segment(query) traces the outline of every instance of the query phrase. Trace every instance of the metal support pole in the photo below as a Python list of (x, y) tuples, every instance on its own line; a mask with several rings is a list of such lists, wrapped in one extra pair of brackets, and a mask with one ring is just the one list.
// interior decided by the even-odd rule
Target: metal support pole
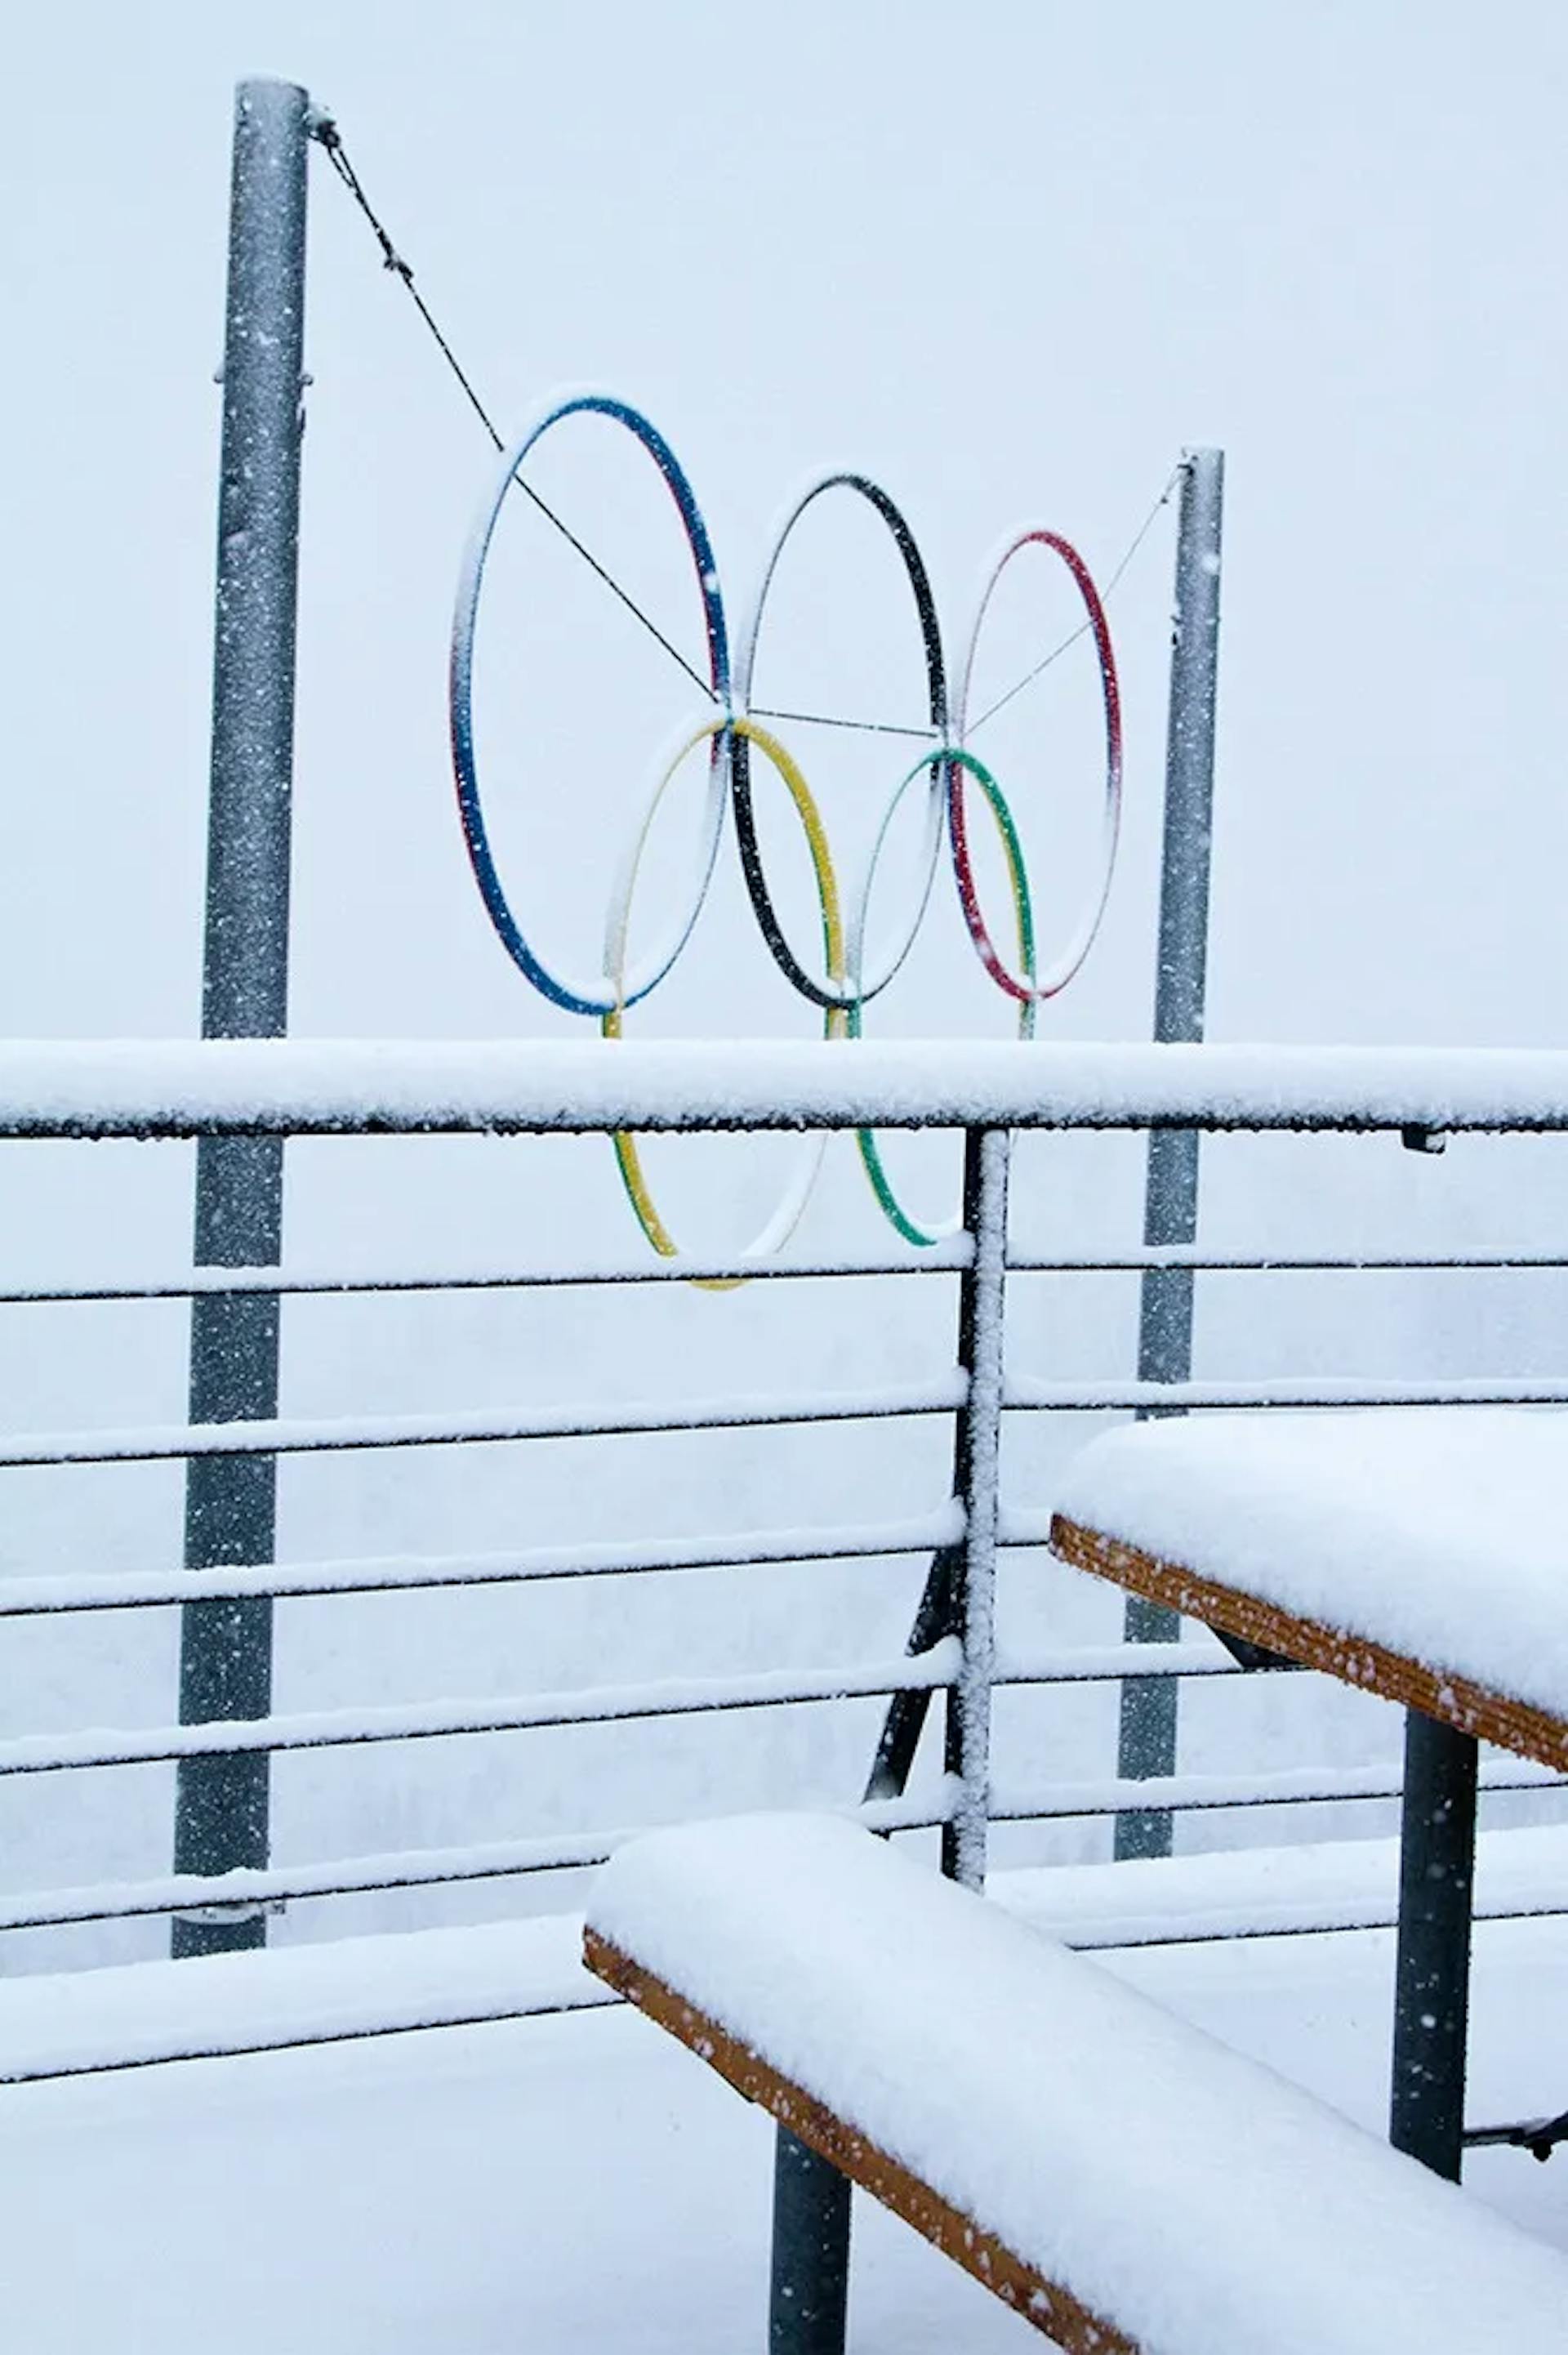
[[(205, 1038), (281, 1037), (286, 1029), (308, 129), (308, 93), (292, 84), (262, 80), (241, 82), (236, 95), (225, 342), (202, 1026)], [(197, 1146), (195, 1261), (221, 1267), (277, 1265), (281, 1252), (282, 1142), (207, 1138)], [(280, 1318), (275, 1295), (207, 1295), (192, 1303), (190, 1418), (216, 1423), (277, 1413)], [(190, 1602), (182, 1613), (181, 1722), (264, 1717), (270, 1707), (271, 1604), (266, 1600)], [(269, 1861), (269, 1762), (264, 1753), (182, 1760), (177, 1781), (174, 1869), (210, 1875)], [(276, 1465), (273, 1457), (194, 1458), (187, 1470), (185, 1561), (192, 1570), (273, 1559)], [(172, 1952), (179, 1956), (263, 1945), (266, 1923), (260, 1911), (211, 1909), (175, 1919)]]
[(776, 2138), (768, 2355), (842, 2355), (846, 2344), (852, 2191), (851, 2181), (830, 2162), (780, 2126)]
[(1457, 2182), (1461, 2175), (1478, 1753), (1475, 1738), (1412, 1710), (1406, 1715), (1390, 2140), (1438, 2174)]
[[(993, 1609), (998, 1517), (1009, 1135), (972, 1129), (966, 1135), (963, 1223), (973, 1242), (973, 1258), (960, 1279), (958, 1359), (970, 1380), (955, 1441), (954, 1487), (965, 1508), (965, 1539), (934, 1556), (908, 1643), (911, 1654), (923, 1653), (953, 1631), (963, 1637), (963, 1668), (945, 1716), (945, 1765), (964, 1787), (955, 1820), (942, 1828), (941, 1868), (972, 1888), (982, 1886), (985, 1865)], [(769, 2322), (769, 2355), (844, 2355), (852, 2213), (849, 2182), (828, 2162), (780, 2126), (776, 2141)], [(932, 1697), (929, 1688), (893, 1695), (864, 1795), (869, 1799), (899, 1796), (906, 1786)]]
[[(1154, 1032), (1157, 1041), (1198, 1041), (1203, 1036), (1216, 709), (1224, 475), (1224, 453), (1203, 448), (1185, 454), (1180, 507), (1166, 762), (1165, 800)], [(1150, 1132), (1144, 1236), (1149, 1245), (1187, 1244), (1196, 1240), (1200, 1143), (1197, 1131), (1158, 1127)], [(1193, 1278), (1191, 1269), (1150, 1269), (1141, 1278), (1139, 1378), (1166, 1383), (1187, 1380), (1192, 1365)], [(1128, 1779), (1149, 1779), (1175, 1772), (1178, 1689), (1175, 1678), (1131, 1678), (1121, 1689), (1118, 1773)], [(1124, 1812), (1116, 1818), (1115, 1854), (1118, 1859), (1166, 1855), (1171, 1849), (1171, 1817), (1168, 1809)], [(1176, 1612), (1135, 1597), (1126, 1604), (1124, 1628), (1128, 1642), (1175, 1642), (1181, 1628)]]
[(962, 1654), (958, 1684), (948, 1697), (946, 1720), (946, 1764), (960, 1785), (953, 1820), (943, 1828), (942, 1870), (966, 1887), (983, 1891), (989, 1831), (989, 1761), (994, 1648), (994, 1614), (1004, 1359), (1004, 1297), (1010, 1136), (1006, 1130), (969, 1130), (966, 1142), (965, 1223), (974, 1246), (960, 1334), (960, 1359), (968, 1376), (968, 1395), (959, 1425), (956, 1487), (964, 1509), (963, 1563), (957, 1602)]

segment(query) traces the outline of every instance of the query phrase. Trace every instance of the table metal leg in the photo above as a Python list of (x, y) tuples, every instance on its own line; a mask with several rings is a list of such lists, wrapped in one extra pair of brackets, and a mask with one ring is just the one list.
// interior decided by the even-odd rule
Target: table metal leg
[(1447, 2179), (1457, 2182), (1461, 2170), (1478, 1750), (1475, 1738), (1412, 1710), (1406, 1715), (1390, 2138), (1393, 2145)]
[(769, 2355), (842, 2355), (845, 2343), (849, 2267), (851, 2183), (827, 2160), (779, 2126), (776, 2147), (769, 2328)]

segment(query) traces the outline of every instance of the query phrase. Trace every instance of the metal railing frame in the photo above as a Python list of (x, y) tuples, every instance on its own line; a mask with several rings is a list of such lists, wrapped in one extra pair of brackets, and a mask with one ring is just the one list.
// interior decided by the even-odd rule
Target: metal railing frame
[[(0, 1776), (227, 1756), (266, 1763), (271, 1753), (821, 1704), (884, 1695), (888, 1714), (863, 1805), (897, 1810), (898, 1826), (940, 1828), (947, 1869), (979, 1882), (989, 1821), (1125, 1816), (1145, 1781), (1150, 1806), (1164, 1813), (1393, 1797), (1394, 1771), (1199, 1778), (1175, 1773), (1033, 1792), (993, 1784), (988, 1765), (990, 1697), (998, 1687), (1200, 1678), (1245, 1672), (1217, 1650), (1153, 1642), (997, 1657), (989, 1620), (998, 1552), (1044, 1543), (1047, 1515), (1003, 1503), (996, 1460), (1005, 1415), (1143, 1405), (1147, 1383), (1026, 1382), (1005, 1367), (1005, 1278), (1009, 1272), (1139, 1273), (1171, 1253), (1011, 1253), (1006, 1241), (1005, 1178), (1009, 1130), (1158, 1124), (1325, 1133), (1346, 1125), (1398, 1135), (1416, 1103), (1444, 1125), (1503, 1132), (1568, 1128), (1568, 1056), (1456, 1053), (1440, 1108), (1429, 1055), (1381, 1058), (1381, 1100), (1319, 1102), (1306, 1078), (1238, 1109), (1237, 1082), (1255, 1060), (1244, 1049), (1179, 1050), (1181, 1089), (1149, 1082), (1150, 1050), (1097, 1050), (1102, 1102), (1085, 1107), (1075, 1050), (1030, 1047), (1031, 1107), (1000, 1088), (1008, 1124), (967, 1124), (966, 1233), (940, 1263), (846, 1261), (846, 1273), (943, 1273), (959, 1285), (958, 1369), (949, 1380), (843, 1398), (699, 1401), (604, 1413), (376, 1419), (352, 1425), (254, 1422), (130, 1433), (0, 1436), (0, 1463), (84, 1463), (461, 1444), (619, 1431), (686, 1431), (899, 1415), (954, 1416), (953, 1499), (937, 1511), (840, 1529), (755, 1530), (652, 1543), (543, 1548), (508, 1553), (213, 1566), (201, 1571), (215, 1602), (433, 1589), (720, 1567), (930, 1555), (933, 1570), (906, 1656), (832, 1668), (251, 1720), (238, 1717), (132, 1732), (26, 1737), (0, 1744)], [(593, 1832), (296, 1868), (241, 1867), (219, 1879), (178, 1869), (164, 1881), (37, 1893), (0, 1905), (0, 1928), (34, 1928), (232, 1905), (247, 1916), (286, 1902), (577, 1869), (604, 1854), (615, 1834)], [(139, 1105), (122, 1098), (94, 1117), (72, 1092), (73, 1050), (37, 1050), (25, 1092), (0, 1050), (0, 1136), (134, 1135), (154, 1142), (199, 1131), (234, 1050), (216, 1045), (181, 1053)], [(794, 1108), (798, 1124), (843, 1130), (869, 1116), (888, 1126), (962, 1125), (963, 1094), (933, 1052), (912, 1082), (908, 1055), (856, 1047), (834, 1050), (863, 1074), (838, 1103)], [(1525, 1378), (1511, 1382), (1176, 1383), (1172, 1396), (1184, 1406), (1568, 1399), (1568, 1382)], [(182, 1607), (189, 1597), (188, 1569), (0, 1582), (0, 1618)], [(387, 1100), (335, 1106), (334, 1133), (363, 1135), (472, 1128), (472, 1105), (424, 1097), (404, 1082), (399, 1050), (342, 1049), (332, 1067), (376, 1066)], [(724, 1050), (696, 1058), (688, 1099), (675, 1103), (661, 1050), (624, 1045), (614, 1051), (622, 1097), (609, 1115), (684, 1125), (729, 1084)], [(1241, 1271), (1562, 1267), (1557, 1253), (1228, 1255), (1180, 1247), (1183, 1268)], [(284, 1043), (245, 1052), (249, 1105), (223, 1116), (276, 1135), (288, 1130), (299, 1050)], [(509, 1102), (489, 1102), (496, 1129), (595, 1133), (608, 1124), (602, 1108), (541, 1107), (519, 1080)], [(447, 1284), (443, 1272), (279, 1272), (271, 1295)], [(932, 1801), (906, 1802), (906, 1786), (930, 1703), (940, 1695), (947, 1717), (943, 1778)], [(26, 1299), (157, 1299), (211, 1280), (203, 1272), (24, 1295)], [(545, 1283), (671, 1279), (660, 1268), (542, 1271)], [(773, 1124), (777, 1107), (736, 1105), (711, 1123), (743, 1132)], [(1502, 1764), (1488, 1772), (1489, 1788), (1540, 1788), (1553, 1778)], [(750, 1270), (762, 1282), (831, 1277), (833, 1262)], [(508, 1287), (530, 1282), (526, 1270), (489, 1272)]]

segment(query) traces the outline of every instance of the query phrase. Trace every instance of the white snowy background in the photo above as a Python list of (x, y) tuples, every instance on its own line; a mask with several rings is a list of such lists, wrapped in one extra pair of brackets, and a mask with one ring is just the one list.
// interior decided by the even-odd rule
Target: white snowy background
[[(863, 464), (901, 499), (928, 553), (954, 661), (989, 554), (1017, 523), (1052, 521), (1107, 575), (1192, 440), (1222, 444), (1229, 464), (1210, 1030), (1217, 1038), (1552, 1042), (1561, 1032), (1560, 310), (1562, 24), (1553, 11), (1326, 7), (1285, 26), (1246, 10), (814, 9), (778, 16), (617, 7), (549, 20), (484, 8), (61, 13), (20, 34), (6, 236), (24, 361), (6, 374), (5, 745), (12, 815), (0, 973), (13, 1033), (189, 1035), (197, 1018), (214, 489), (230, 78), (281, 70), (334, 109), (350, 154), (486, 400), (509, 431), (564, 384), (601, 384), (644, 403), (676, 444), (706, 506), (736, 630), (778, 514), (818, 466)], [(291, 1026), (300, 1035), (556, 1035), (575, 1029), (517, 977), (484, 922), (457, 835), (444, 748), (444, 643), (458, 552), (492, 466), (482, 435), (340, 186), (313, 158)], [(948, 1356), (949, 1287), (298, 1303), (285, 1320), (284, 1409), (320, 1412), (854, 1381)], [(862, 1516), (940, 1497), (946, 1442), (908, 1430), (655, 1440), (287, 1465), (280, 1515), (285, 1554), (454, 1549)], [(901, 1641), (917, 1571), (905, 1563), (496, 1595), (285, 1605), (277, 1629), (280, 1707), (546, 1687), (882, 1650)], [(591, 968), (619, 851), (671, 734), (700, 713), (693, 689), (541, 525), (506, 523), (480, 643), (481, 737), (505, 871), (547, 954)], [(532, 1737), (281, 1762), (275, 1779), (280, 1859), (575, 1828), (779, 1791), (829, 1796), (857, 1783), (872, 1710)], [(304, 1261), (577, 1259), (639, 1249), (606, 1148), (590, 1142), (297, 1146), (290, 1160), (288, 1248)], [(1549, 1246), (1560, 1234), (1561, 1147), (1474, 1142), (1432, 1162), (1380, 1144), (1230, 1143), (1208, 1150), (1205, 1238), (1219, 1244)], [(1551, 1278), (1214, 1279), (1200, 1302), (1200, 1369), (1444, 1373), (1562, 1367), (1563, 1290)], [(824, 502), (791, 549), (772, 605), (757, 693), (789, 705), (919, 720), (920, 651), (891, 547), (863, 509)], [(1126, 851), (1104, 939), (1045, 1036), (1148, 1035), (1172, 516), (1165, 510), (1113, 600), (1129, 718)], [(178, 1147), (6, 1148), (0, 1265), (27, 1274), (166, 1266), (186, 1248), (190, 1160)], [(177, 1419), (185, 1392), (180, 1307), (5, 1311), (0, 1394), (15, 1426)], [(1089, 877), (1095, 835), (1095, 678), (1081, 645), (986, 734), (1025, 828), (1047, 936), (1058, 934)], [(0, 1709), (15, 1732), (173, 1714), (173, 1614), (8, 1631)], [(170, 1777), (148, 1768), (0, 1792), (0, 1870), (14, 1887), (165, 1870)], [(537, 479), (680, 644), (699, 651), (696, 607), (662, 489), (609, 428), (576, 422), (542, 453)], [(168, 1562), (178, 1546), (180, 1474), (165, 1468), (10, 1475), (7, 1569)], [(632, 1026), (647, 1034), (809, 1030), (754, 932), (730, 852), (688, 960)], [(1139, 1153), (1106, 1141), (1029, 1145), (1014, 1184), (1016, 1233), (1040, 1246), (1135, 1240)], [(733, 1248), (760, 1221), (789, 1148), (767, 1142), (655, 1146), (649, 1165), (680, 1235)], [(1129, 1280), (1017, 1283), (1012, 1349), (1021, 1370), (1126, 1371), (1136, 1309)], [(969, 954), (944, 884), (917, 960), (872, 1018), (879, 1032), (999, 1035), (1008, 1014)], [(850, 879), (903, 757), (878, 739), (794, 731)], [(1195, 1700), (1190, 1763), (1298, 1756), (1304, 1704), (1268, 1692)], [(1001, 1732), (1033, 1774), (1109, 1767), (1102, 1704), (1009, 1700)], [(1044, 563), (1010, 576), (976, 691), (1007, 686), (1075, 617)], [(278, 1936), (560, 1901), (549, 1883), (295, 1912)], [(817, 1251), (877, 1244), (875, 1210), (842, 1144), (801, 1239)], [(1031, 1558), (1010, 1571), (1013, 1623), (1054, 1636), (1111, 1624)], [(12, 1967), (155, 1951), (148, 1926), (10, 1942)], [(1042, 1501), (1069, 1438), (1030, 1426), (1010, 1449), (1013, 1492)], [(951, 1201), (953, 1149), (894, 1142), (892, 1161), (921, 1201)], [(1389, 1733), (1377, 1714), (1315, 1700), (1306, 1728), (1357, 1756)], [(787, 918), (807, 941), (815, 923), (798, 847), (765, 810)], [(678, 805), (650, 895), (680, 871)]]
[[(1564, 18), (1542, 0), (1474, 9), (1341, 0), (1287, 15), (1246, 6), (850, 5), (323, 6), (35, 11), (6, 35), (5, 452), (0, 730), (8, 787), (0, 1004), (13, 1036), (190, 1036), (197, 1025), (223, 256), (232, 80), (255, 70), (297, 78), (332, 109), (366, 187), (504, 431), (565, 385), (612, 389), (649, 409), (694, 475), (737, 628), (778, 515), (819, 467), (863, 465), (902, 502), (928, 555), (954, 659), (989, 556), (1016, 524), (1054, 523), (1107, 575), (1192, 442), (1223, 445), (1228, 470), (1210, 1033), (1223, 1039), (1550, 1044), (1561, 1039), (1568, 667), (1562, 663)], [(301, 1035), (552, 1037), (571, 1031), (516, 975), (490, 933), (462, 857), (445, 757), (444, 645), (460, 549), (492, 470), (486, 442), (340, 186), (313, 159), (291, 1028)], [(285, 1316), (284, 1409), (320, 1413), (867, 1381), (949, 1361), (950, 1290), (921, 1285), (297, 1304)], [(293, 1604), (279, 1612), (277, 1704), (296, 1709), (866, 1656), (902, 1643), (918, 1571), (907, 1562), (652, 1581), (550, 1593)], [(910, 1430), (646, 1440), (286, 1465), (279, 1541), (291, 1557), (672, 1533), (916, 1509), (944, 1493), (946, 1438)], [(589, 967), (620, 848), (673, 731), (700, 714), (680, 675), (545, 531), (510, 518), (481, 647), (482, 738), (505, 868), (547, 954)], [(273, 1789), (279, 1860), (577, 1828), (768, 1798), (847, 1798), (864, 1774), (874, 1707), (505, 1738), (280, 1763)], [(593, 1141), (292, 1147), (287, 1234), (300, 1261), (571, 1261), (638, 1248), (607, 1147)], [(1562, 1146), (1473, 1141), (1427, 1161), (1384, 1143), (1232, 1142), (1206, 1150), (1204, 1239), (1221, 1246), (1551, 1248), (1562, 1238)], [(1199, 1305), (1201, 1371), (1565, 1371), (1564, 1287), (1542, 1276), (1211, 1280)], [(782, 573), (758, 684), (766, 700), (918, 721), (920, 651), (886, 539), (849, 504), (814, 517)], [(1172, 515), (1163, 512), (1112, 602), (1129, 719), (1125, 857), (1101, 945), (1043, 1036), (1142, 1038), (1150, 1023)], [(191, 1160), (183, 1147), (5, 1147), (0, 1153), (0, 1274), (79, 1276), (175, 1265), (188, 1247)], [(0, 1417), (11, 1429), (179, 1419), (185, 1391), (182, 1308), (0, 1311)], [(1081, 645), (996, 724), (988, 747), (1022, 819), (1049, 935), (1085, 888), (1094, 847), (1094, 675)], [(175, 1709), (173, 1614), (7, 1629), (0, 1655), (0, 1732), (168, 1721)], [(155, 1768), (0, 1788), (0, 1883), (11, 1890), (165, 1871), (173, 1778)], [(7, 1573), (177, 1560), (177, 1469), (9, 1474), (0, 1564)], [(539, 484), (694, 656), (699, 623), (663, 492), (608, 429), (574, 425), (540, 461)], [(1188, 1698), (1183, 1763), (1243, 1767), (1392, 1755), (1393, 1719), (1347, 1696), (1227, 1687)], [(755, 935), (730, 853), (689, 960), (632, 1027), (650, 1035), (809, 1031)], [(1019, 1239), (1075, 1248), (1136, 1241), (1140, 1158), (1126, 1142), (1023, 1147), (1013, 1190)], [(1026, 1371), (1128, 1371), (1137, 1310), (1128, 1278), (1015, 1284), (1013, 1361)], [(764, 1214), (786, 1146), (666, 1145), (649, 1162), (682, 1237), (729, 1248)], [(947, 900), (877, 1032), (1000, 1036), (1007, 1020)], [(1104, 1700), (1005, 1697), (998, 1757), (1030, 1779), (1111, 1771)], [(851, 877), (899, 762), (882, 743), (795, 734)], [(561, 1905), (550, 1881), (294, 1910), (276, 1940)], [(1075, 618), (1044, 566), (1009, 587), (981, 674), (999, 692)], [(1009, 1566), (1007, 1623), (1055, 1640), (1112, 1633), (1118, 1613), (1027, 1556)], [(875, 1210), (842, 1144), (801, 1240), (816, 1251), (877, 1246)], [(13, 1938), (0, 1970), (119, 1961), (161, 1950), (151, 1926)], [(1070, 1432), (1028, 1429), (1009, 1448), (1012, 1493), (1044, 1502)], [(920, 1200), (951, 1200), (950, 1146), (893, 1146)], [(1005, 1837), (1006, 1858), (1102, 1854), (1104, 1827)], [(768, 823), (796, 936), (815, 923), (797, 847)], [(1318, 1828), (1298, 1821), (1194, 1828), (1202, 1843)]]

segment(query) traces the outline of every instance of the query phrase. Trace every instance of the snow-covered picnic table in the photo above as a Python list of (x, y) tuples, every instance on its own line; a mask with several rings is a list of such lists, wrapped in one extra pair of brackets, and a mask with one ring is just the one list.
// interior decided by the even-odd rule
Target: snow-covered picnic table
[(1559, 1412), (1449, 1410), (1161, 1418), (1116, 1430), (1092, 1444), (1069, 1468), (1057, 1497), (1051, 1544), (1065, 1560), (1272, 1654), (1404, 1704), (1407, 1724), (1394, 2050), (1393, 2138), (1457, 2177), (1461, 2146), (1478, 1740), (1487, 1740), (1553, 1767), (1568, 1770), (1568, 1416)]

